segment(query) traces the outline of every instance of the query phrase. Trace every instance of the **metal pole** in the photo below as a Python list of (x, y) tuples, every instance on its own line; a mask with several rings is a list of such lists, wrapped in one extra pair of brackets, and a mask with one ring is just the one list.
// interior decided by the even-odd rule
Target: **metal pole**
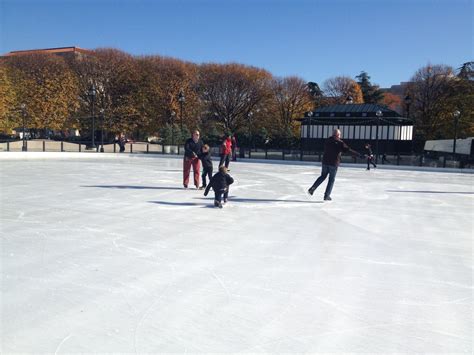
[(91, 148), (96, 148), (95, 143), (95, 116), (94, 107), (95, 99), (95, 95), (93, 95), (92, 98), (92, 141)]
[(101, 145), (100, 152), (104, 152), (104, 113), (102, 109), (101, 114)]
[[(457, 116), (455, 113), (454, 127), (454, 131), (453, 148), (453, 159), (455, 162), (456, 149), (457, 131), (458, 126), (458, 122), (459, 114)], [(457, 112), (459, 112), (458, 110)]]
[(23, 103), (22, 108), (23, 123), (22, 121), (23, 127), (23, 133), (22, 140), (23, 142), (22, 147), (22, 151), (27, 151), (26, 140), (26, 135), (25, 131), (26, 127), (26, 113), (25, 106)]
[(180, 123), (181, 135), (183, 131), (183, 100), (180, 100)]

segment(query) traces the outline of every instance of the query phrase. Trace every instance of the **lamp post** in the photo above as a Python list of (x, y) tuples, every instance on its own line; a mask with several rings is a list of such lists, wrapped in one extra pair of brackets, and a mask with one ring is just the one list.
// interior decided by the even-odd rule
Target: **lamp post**
[(180, 104), (180, 123), (181, 133), (183, 130), (183, 106), (185, 101), (185, 97), (183, 91), (181, 90), (178, 95), (178, 100)]
[(89, 96), (91, 100), (92, 121), (92, 137), (91, 148), (94, 149), (96, 148), (95, 143), (95, 115), (94, 108), (95, 100), (97, 92), (95, 85), (93, 83), (88, 93)]
[(104, 110), (103, 107), (100, 111), (101, 121), (101, 145), (100, 152), (104, 152)]
[(348, 95), (350, 96), (347, 96), (346, 100), (346, 104), (353, 104), (353, 100), (352, 96)]
[(377, 110), (376, 113), (377, 118), (376, 139), (376, 164), (378, 164), (379, 148), (379, 123), (380, 119), (383, 115), (382, 111), (381, 110)]
[(458, 110), (457, 110), (453, 112), (454, 120), (454, 130), (453, 149), (453, 161), (455, 161), (456, 147), (457, 134), (458, 122), (461, 112)]
[(22, 103), (24, 104), (21, 104), (22, 116), (22, 123), (23, 129), (22, 127), (23, 132), (22, 137), (22, 151), (27, 151), (26, 140), (26, 131), (25, 133), (26, 127), (26, 104)]
[[(410, 118), (410, 106), (412, 102), (412, 100), (409, 94), (407, 94), (404, 99), (404, 100), (406, 107), (406, 112), (407, 118)], [(412, 136), (411, 141), (412, 139), (411, 151), (413, 155), (414, 151), (414, 123), (412, 126)]]
[[(172, 141), (171, 143), (174, 147), (175, 137), (175, 131), (174, 122), (174, 118), (176, 114), (176, 112), (175, 111), (171, 111), (171, 125), (172, 137)], [(182, 132), (181, 133), (182, 135)]]
[(313, 112), (311, 111), (310, 110), (307, 114), (308, 119), (307, 121), (308, 123), (306, 129), (307, 127), (307, 135), (306, 135), (308, 140), (308, 144), (309, 144), (310, 134), (310, 128), (312, 124), (312, 120)]

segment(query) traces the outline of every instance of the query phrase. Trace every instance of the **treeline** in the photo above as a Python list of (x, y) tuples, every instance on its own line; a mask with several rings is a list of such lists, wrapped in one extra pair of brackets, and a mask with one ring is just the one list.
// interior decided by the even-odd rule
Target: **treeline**
[[(115, 49), (99, 49), (80, 57), (66, 57), (49, 54), (38, 54), (4, 57), (0, 60), (0, 130), (7, 133), (16, 127), (21, 127), (24, 113), (28, 128), (46, 132), (78, 129), (83, 137), (91, 134), (92, 112), (96, 118), (96, 128), (100, 127), (103, 118), (104, 129), (110, 136), (122, 131), (136, 139), (145, 139), (152, 136), (181, 140), (194, 128), (199, 128), (206, 137), (217, 137), (226, 131), (238, 134), (242, 141), (269, 139), (289, 141), (299, 136), (299, 123), (295, 119), (303, 117), (304, 113), (322, 105), (344, 102), (349, 95), (355, 103), (371, 102), (383, 104), (404, 111), (403, 98), (382, 92), (376, 85), (372, 85), (368, 74), (363, 72), (354, 79), (342, 76), (326, 80), (321, 87), (315, 82), (308, 83), (297, 77), (275, 77), (264, 69), (238, 64), (196, 64), (162, 56), (133, 56)], [(473, 135), (473, 92), (472, 63), (468, 63), (457, 73), (447, 66), (427, 66), (416, 72), (408, 89), (412, 99), (410, 115), (419, 127), (418, 132), (426, 138), (439, 137), (452, 137), (452, 113), (455, 109), (462, 111), (460, 127), (461, 135)]]

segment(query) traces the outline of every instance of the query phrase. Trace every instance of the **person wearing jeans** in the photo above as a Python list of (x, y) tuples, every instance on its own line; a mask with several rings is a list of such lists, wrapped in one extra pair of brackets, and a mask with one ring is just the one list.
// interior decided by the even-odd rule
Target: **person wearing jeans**
[(349, 147), (340, 139), (341, 134), (339, 129), (335, 129), (332, 136), (327, 139), (325, 143), (322, 164), (322, 169), (321, 174), (308, 191), (311, 196), (320, 184), (321, 185), (329, 174), (329, 180), (324, 195), (324, 200), (328, 201), (332, 200), (330, 196), (333, 188), (337, 171), (340, 162), (341, 152), (350, 152), (354, 155), (360, 156), (360, 154)]

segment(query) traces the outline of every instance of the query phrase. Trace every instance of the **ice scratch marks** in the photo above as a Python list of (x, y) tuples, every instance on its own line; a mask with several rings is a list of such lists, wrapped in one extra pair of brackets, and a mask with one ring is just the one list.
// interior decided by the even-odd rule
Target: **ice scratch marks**
[(227, 295), (228, 299), (232, 298), (231, 297), (231, 294), (228, 289), (219, 277), (215, 274), (213, 270), (209, 270), (214, 278), (215, 278), (225, 291)]
[(64, 338), (60, 343), (56, 349), (55, 354), (56, 355), (57, 355), (57, 354), (59, 351), (61, 347), (72, 335), (73, 334), (70, 334)]

